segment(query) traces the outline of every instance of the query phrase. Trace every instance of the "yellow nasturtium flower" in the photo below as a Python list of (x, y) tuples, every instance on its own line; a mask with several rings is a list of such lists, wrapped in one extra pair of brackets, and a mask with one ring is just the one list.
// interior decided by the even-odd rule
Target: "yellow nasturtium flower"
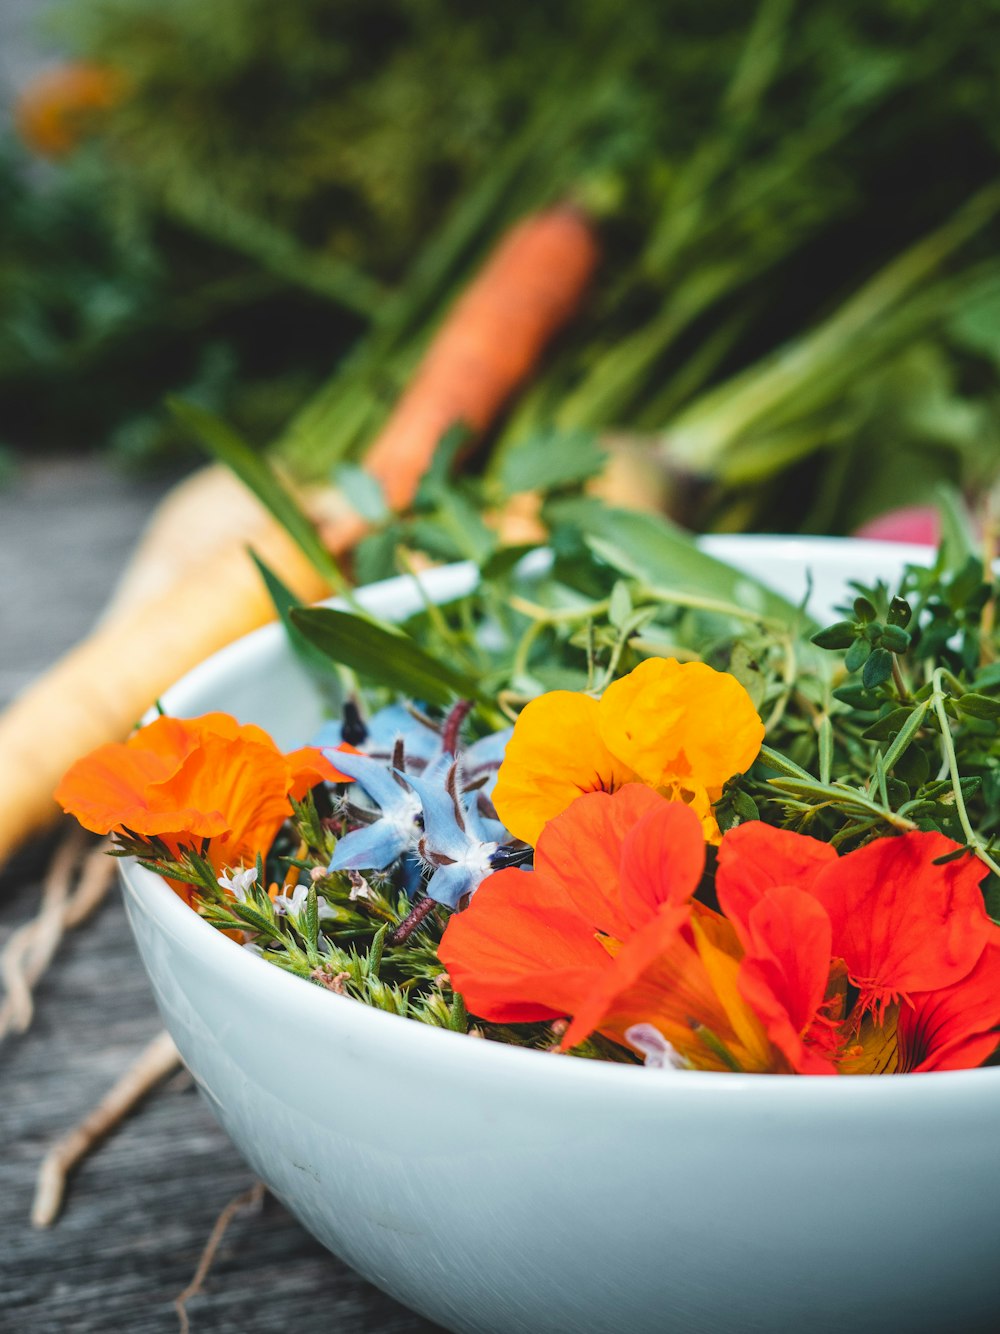
[(562, 812), (580, 794), (595, 791), (614, 792), (628, 783), (640, 783), (691, 806), (700, 819), (707, 840), (716, 844), (721, 836), (711, 808), (729, 778), (748, 769), (759, 752), (765, 731), (747, 692), (733, 676), (697, 662), (681, 664), (674, 659), (651, 658), (608, 688), (600, 699), (568, 691), (552, 691), (529, 703), (519, 716), (501, 766), (493, 800), (501, 820), (514, 836), (534, 845), (546, 823)]

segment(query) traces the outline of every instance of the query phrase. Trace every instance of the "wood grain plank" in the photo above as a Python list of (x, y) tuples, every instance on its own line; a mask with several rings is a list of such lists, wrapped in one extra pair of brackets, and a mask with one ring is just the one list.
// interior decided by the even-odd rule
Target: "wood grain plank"
[[(169, 1082), (76, 1173), (59, 1223), (49, 1232), (34, 1232), (27, 1222), (37, 1166), (50, 1142), (88, 1111), (161, 1025), (116, 892), (93, 920), (66, 941), (38, 992), (35, 1026), (0, 1047), (0, 1329), (15, 1334), (89, 1334), (170, 1334), (178, 1328), (172, 1301), (190, 1280), (213, 1223), (226, 1203), (247, 1188), (253, 1179), (185, 1075)], [(15, 492), (0, 493), (0, 578), (4, 683), (23, 682), (82, 632), (100, 607), (156, 494), (156, 487), (130, 487), (98, 463), (74, 461), (30, 469)], [(238, 1216), (227, 1233), (204, 1289), (188, 1306), (193, 1334), (268, 1334), (293, 1329), (330, 1329), (342, 1334), (427, 1334), (435, 1328), (377, 1291), (315, 1242), (275, 1199), (268, 1198), (259, 1214)], [(0, 879), (0, 944), (34, 909), (48, 846), (39, 844), (16, 859)]]

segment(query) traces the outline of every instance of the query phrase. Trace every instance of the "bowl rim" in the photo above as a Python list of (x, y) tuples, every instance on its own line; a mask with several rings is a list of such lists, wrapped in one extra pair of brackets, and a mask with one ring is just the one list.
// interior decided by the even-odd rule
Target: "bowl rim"
[[(675, 1099), (728, 1090), (730, 1095), (768, 1098), (781, 1088), (784, 1097), (810, 1101), (817, 1096), (838, 1100), (909, 1099), (915, 1087), (955, 1094), (967, 1088), (996, 1092), (1000, 1066), (915, 1073), (886, 1078), (721, 1072), (692, 1070), (652, 1072), (643, 1066), (580, 1058), (552, 1059), (556, 1053), (474, 1038), (378, 1009), (348, 996), (339, 996), (264, 961), (211, 926), (174, 893), (165, 880), (130, 858), (121, 858), (118, 867), (124, 891), (161, 934), (182, 939), (193, 955), (216, 954), (220, 973), (234, 969), (259, 994), (265, 986), (273, 991), (273, 1001), (261, 1001), (288, 1021), (356, 1029), (359, 1037), (373, 1043), (409, 1032), (406, 1045), (423, 1044), (428, 1054), (454, 1052), (466, 1071), (487, 1070), (492, 1075), (537, 1073), (534, 1078), (609, 1089), (647, 1090), (645, 1096)], [(932, 547), (867, 539), (758, 535), (714, 535), (703, 544), (713, 556), (739, 546), (762, 552), (800, 546), (807, 552), (832, 556), (847, 549), (869, 560), (891, 555), (895, 562), (929, 563), (935, 553)], [(272, 623), (248, 634), (214, 654), (180, 678), (162, 697), (168, 709), (173, 692), (196, 688), (220, 671), (226, 672), (246, 654), (284, 636), (280, 624)], [(416, 586), (420, 598), (444, 580), (462, 586), (477, 573), (470, 562), (440, 568), (419, 579), (407, 575), (369, 587), (390, 598), (402, 585)]]

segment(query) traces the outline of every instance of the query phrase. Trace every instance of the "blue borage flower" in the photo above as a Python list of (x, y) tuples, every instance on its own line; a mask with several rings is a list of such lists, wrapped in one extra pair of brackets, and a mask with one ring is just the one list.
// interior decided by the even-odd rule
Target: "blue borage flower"
[[(369, 751), (368, 755), (328, 749), (330, 740), (343, 738), (344, 727), (328, 729), (318, 738), (340, 771), (355, 780), (380, 811), (377, 818), (343, 835), (329, 864), (329, 871), (382, 871), (403, 859), (412, 866), (414, 859), (430, 875), (424, 889), (429, 898), (453, 908), (494, 870), (523, 862), (532, 854), (521, 844), (512, 845), (510, 834), (495, 817), (490, 797), (511, 729), (485, 736), (456, 757), (444, 748), (443, 733), (397, 704), (373, 716), (362, 743)], [(365, 813), (355, 806), (355, 817)]]
[(423, 766), (441, 752), (441, 733), (432, 723), (403, 704), (394, 704), (377, 711), (367, 720), (362, 720), (356, 705), (348, 700), (342, 719), (325, 722), (309, 744), (324, 750), (334, 749), (345, 741), (369, 756), (386, 759), (392, 756), (398, 742), (402, 740), (407, 761)]
[(369, 756), (340, 751), (325, 752), (336, 757), (333, 762), (340, 771), (356, 781), (368, 796), (380, 809), (381, 815), (371, 823), (351, 831), (339, 840), (328, 869), (332, 871), (384, 870), (407, 852), (415, 849), (420, 835), (421, 802), (418, 796), (409, 786), (399, 770)]

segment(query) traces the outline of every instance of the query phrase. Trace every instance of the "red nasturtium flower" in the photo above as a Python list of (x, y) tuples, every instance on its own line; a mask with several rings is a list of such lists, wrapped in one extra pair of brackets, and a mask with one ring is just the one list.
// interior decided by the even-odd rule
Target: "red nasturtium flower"
[(651, 658), (609, 686), (599, 700), (579, 692), (551, 691), (530, 702), (519, 716), (504, 756), (493, 797), (495, 808), (508, 831), (533, 846), (547, 822), (562, 812), (579, 794), (594, 791), (613, 792), (629, 784), (642, 784), (691, 807), (701, 820), (705, 838), (716, 843), (720, 835), (711, 807), (729, 778), (748, 769), (759, 752), (765, 730), (744, 687), (731, 675), (698, 662), (680, 664), (674, 659)]
[(882, 839), (841, 857), (826, 843), (757, 823), (743, 825), (722, 838), (716, 884), (721, 914), (692, 899), (702, 875), (704, 849), (698, 821), (686, 807), (630, 785), (615, 793), (584, 795), (546, 826), (538, 842), (534, 873), (506, 870), (487, 879), (464, 912), (452, 916), (439, 953), (472, 1013), (501, 1023), (571, 1016), (562, 1046), (572, 1046), (595, 1031), (624, 1044), (635, 1027), (651, 1025), (673, 1049), (678, 1063), (697, 1068), (796, 1073), (867, 1073), (962, 1068), (979, 1064), (997, 1047), (1000, 1019), (1000, 931), (986, 916), (980, 892), (982, 865), (970, 857), (934, 864), (958, 848), (938, 833), (917, 833)]
[[(339, 780), (340, 776), (318, 750), (307, 748), (283, 755), (265, 731), (253, 725), (241, 725), (227, 714), (215, 713), (191, 720), (162, 717), (133, 733), (125, 743), (104, 745), (71, 767), (55, 791), (56, 800), (88, 830), (102, 834), (117, 833), (160, 838), (175, 855), (181, 847), (198, 847), (208, 839), (207, 856), (217, 871), (254, 863), (258, 852), (266, 855), (282, 823), (292, 814), (289, 798), (301, 799), (316, 783)], [(174, 888), (190, 902), (191, 887), (174, 882)]]

